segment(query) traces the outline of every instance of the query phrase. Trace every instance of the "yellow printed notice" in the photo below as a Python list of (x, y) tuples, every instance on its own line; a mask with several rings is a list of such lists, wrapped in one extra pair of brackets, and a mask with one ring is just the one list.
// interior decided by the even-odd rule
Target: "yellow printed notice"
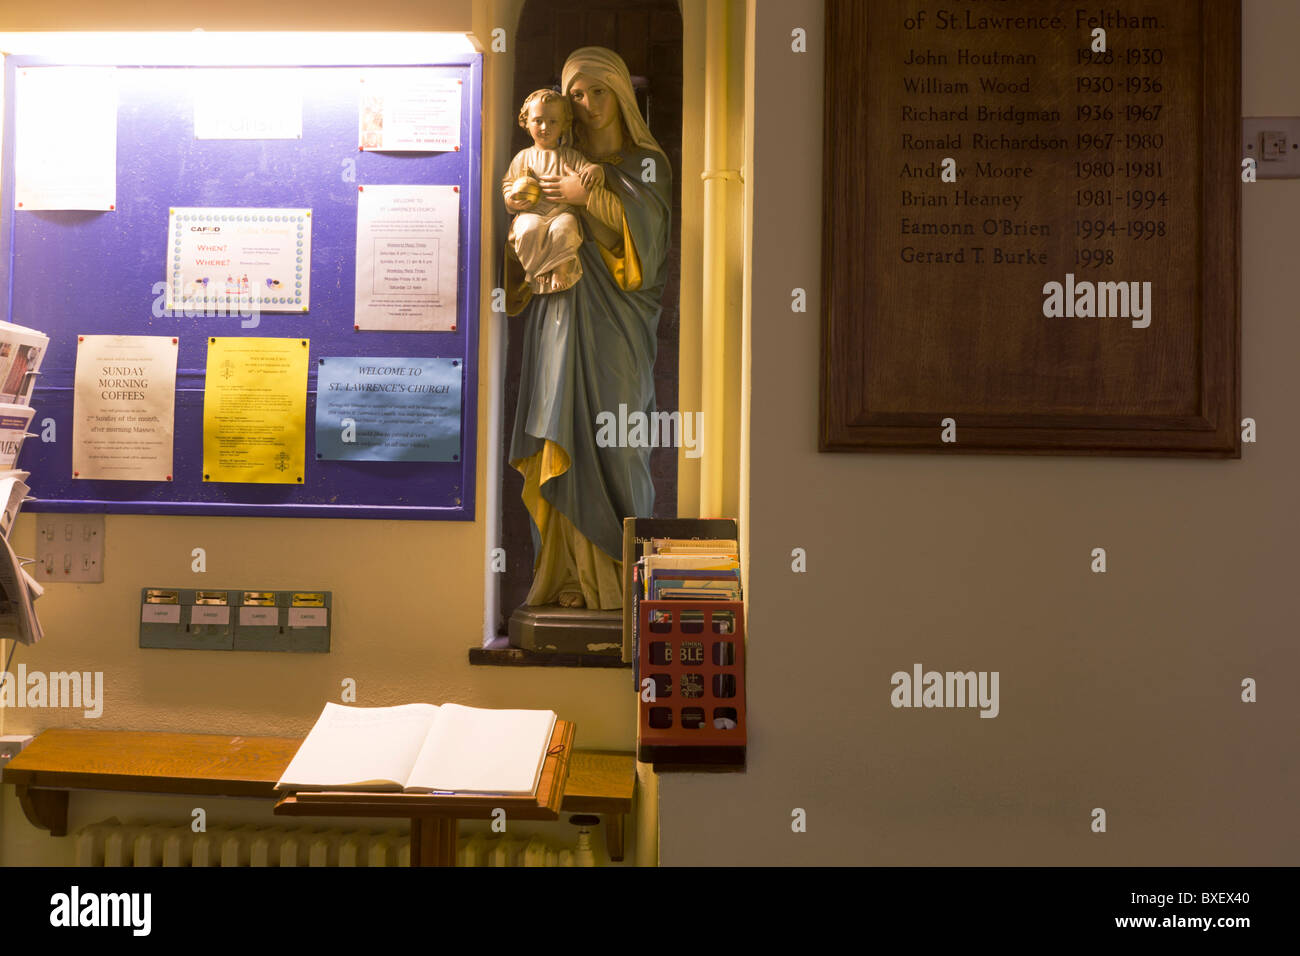
[(302, 484), (305, 476), (305, 436), (307, 379), (309, 344), (307, 339), (273, 338), (209, 337), (203, 427), (203, 467), (204, 481)]

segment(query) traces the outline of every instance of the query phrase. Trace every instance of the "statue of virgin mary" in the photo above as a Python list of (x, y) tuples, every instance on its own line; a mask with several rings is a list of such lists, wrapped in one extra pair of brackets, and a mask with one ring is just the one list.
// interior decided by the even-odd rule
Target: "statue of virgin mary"
[(522, 376), (509, 456), (510, 464), (524, 476), (523, 501), (529, 513), (534, 547), (534, 579), (525, 603), (604, 609), (622, 607), (621, 549), (623, 517), (652, 515), (654, 496), (647, 447), (602, 447), (597, 442), (598, 418), (604, 411), (616, 416), (655, 412), (653, 370), (670, 238), (671, 172), (666, 156), (639, 113), (627, 66), (619, 55), (603, 47), (583, 47), (570, 54), (562, 71), (562, 90), (573, 106), (575, 147), (605, 170), (604, 184), (588, 191), (575, 175), (541, 180), (544, 197), (579, 209), (585, 238), (579, 252), (584, 277), (568, 290), (547, 294), (531, 294), (512, 250), (506, 252), (507, 312), (520, 315), (524, 324)]

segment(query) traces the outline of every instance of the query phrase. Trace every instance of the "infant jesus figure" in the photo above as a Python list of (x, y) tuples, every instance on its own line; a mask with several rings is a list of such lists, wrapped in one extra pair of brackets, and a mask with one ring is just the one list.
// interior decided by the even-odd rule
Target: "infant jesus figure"
[(572, 110), (568, 99), (555, 90), (543, 89), (528, 95), (519, 114), (519, 125), (528, 131), (534, 144), (515, 155), (502, 184), (505, 204), (516, 215), (511, 225), (508, 240), (524, 270), (528, 286), (533, 293), (543, 294), (562, 291), (573, 286), (583, 276), (578, 251), (583, 242), (582, 231), (573, 206), (545, 199), (542, 195), (539, 178), (576, 174), (587, 191), (604, 184), (604, 173), (600, 165), (589, 162), (580, 152), (568, 145), (572, 121)]

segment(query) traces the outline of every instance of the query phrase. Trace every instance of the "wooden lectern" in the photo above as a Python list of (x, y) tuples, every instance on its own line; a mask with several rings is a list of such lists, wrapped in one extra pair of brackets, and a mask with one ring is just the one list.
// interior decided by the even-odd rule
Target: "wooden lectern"
[(462, 819), (491, 819), (495, 809), (504, 809), (508, 820), (558, 820), (573, 749), (575, 726), (572, 722), (557, 720), (535, 793), (527, 796), (446, 794), (385, 793), (347, 791), (301, 792), (285, 795), (275, 805), (274, 814), (290, 816), (366, 817), (408, 818), (411, 824), (410, 847), (410, 866), (455, 866), (457, 845), (457, 820)]

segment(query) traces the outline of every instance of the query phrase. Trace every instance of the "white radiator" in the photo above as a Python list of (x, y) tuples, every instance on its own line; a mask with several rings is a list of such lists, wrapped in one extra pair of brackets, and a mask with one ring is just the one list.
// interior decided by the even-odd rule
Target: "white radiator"
[[(84, 827), (73, 834), (77, 867), (296, 866), (410, 866), (409, 834), (397, 830), (329, 829), (271, 826), (212, 827), (203, 833), (193, 833), (188, 826), (159, 824), (123, 824), (114, 819)], [(459, 839), (456, 863), (460, 866), (566, 866), (583, 865), (573, 849), (557, 849), (539, 837), (525, 838), (477, 834)]]
[(567, 848), (557, 849), (540, 837), (520, 838), (507, 835), (491, 836), (480, 833), (458, 840), (457, 865), (464, 867), (504, 867), (519, 866), (526, 867), (577, 866), (575, 851)]
[(383, 831), (242, 826), (235, 828), (213, 827), (202, 833), (193, 833), (188, 826), (153, 824), (124, 824), (112, 820), (82, 828), (73, 835), (77, 867), (224, 866), (409, 866), (409, 835), (395, 830)]

